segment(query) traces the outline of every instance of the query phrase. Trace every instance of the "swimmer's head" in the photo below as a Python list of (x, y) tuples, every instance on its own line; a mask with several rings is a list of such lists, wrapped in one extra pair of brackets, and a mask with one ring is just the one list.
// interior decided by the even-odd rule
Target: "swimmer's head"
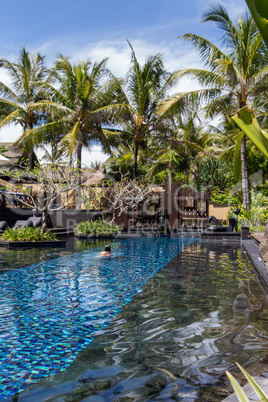
[(105, 245), (104, 251), (107, 252), (111, 253), (111, 249), (110, 245)]

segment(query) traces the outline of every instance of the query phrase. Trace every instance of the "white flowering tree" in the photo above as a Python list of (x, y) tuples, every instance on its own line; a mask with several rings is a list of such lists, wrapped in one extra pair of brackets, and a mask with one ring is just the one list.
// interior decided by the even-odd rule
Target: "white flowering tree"
[(104, 181), (101, 185), (101, 190), (102, 198), (105, 202), (107, 207), (106, 212), (112, 213), (112, 222), (114, 222), (116, 218), (120, 217), (123, 213), (130, 209), (133, 209), (148, 198), (152, 192), (150, 188), (147, 186), (138, 182), (137, 179), (130, 179), (128, 174), (123, 175), (122, 172), (120, 180), (116, 182), (112, 181), (107, 182)]
[[(77, 181), (81, 174), (81, 170), (66, 164), (57, 164), (53, 163), (44, 165), (36, 166), (32, 169), (27, 167), (23, 169), (7, 172), (6, 171), (5, 176), (9, 176), (10, 180), (8, 185), (1, 186), (1, 192), (7, 199), (31, 209), (38, 209), (42, 211), (42, 225), (41, 229), (42, 233), (45, 231), (47, 224), (47, 219), (49, 211), (53, 209), (53, 211), (65, 208), (70, 205), (69, 192), (76, 189), (77, 185)], [(27, 183), (27, 188), (31, 183), (38, 190), (32, 193), (26, 188), (25, 183)], [(55, 205), (55, 200), (60, 197), (61, 201), (59, 205)]]

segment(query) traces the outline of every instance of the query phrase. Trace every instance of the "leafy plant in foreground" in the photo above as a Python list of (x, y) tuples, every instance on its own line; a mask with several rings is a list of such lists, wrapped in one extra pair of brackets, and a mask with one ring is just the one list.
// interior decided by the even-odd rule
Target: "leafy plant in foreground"
[[(236, 363), (239, 368), (242, 372), (246, 378), (248, 382), (256, 393), (260, 399), (260, 400), (264, 402), (268, 402), (267, 396), (265, 394), (259, 385), (253, 379), (243, 367), (242, 367), (237, 363)], [(232, 386), (236, 394), (239, 401), (242, 402), (249, 402), (249, 400), (244, 392), (242, 388), (234, 377), (227, 371), (226, 370), (226, 374), (231, 383)]]

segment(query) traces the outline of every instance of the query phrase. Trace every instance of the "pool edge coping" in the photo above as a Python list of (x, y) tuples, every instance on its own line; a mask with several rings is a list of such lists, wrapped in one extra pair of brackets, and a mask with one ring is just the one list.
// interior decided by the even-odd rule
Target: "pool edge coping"
[[(268, 274), (259, 252), (259, 245), (252, 239), (250, 240), (245, 240), (241, 241), (241, 245), (244, 249), (255, 269), (267, 287), (268, 287)], [(261, 386), (266, 394), (268, 391), (268, 371), (264, 371), (264, 372), (253, 379)], [(256, 393), (252, 388), (250, 384), (247, 384), (242, 387), (248, 398), (252, 401), (256, 401)], [(238, 401), (237, 397), (235, 393), (231, 393), (228, 397), (224, 398), (223, 401), (230, 402), (236, 402)]]
[(264, 282), (267, 287), (268, 287), (268, 274), (265, 266), (259, 252), (259, 246), (252, 240), (242, 240), (241, 245), (244, 249), (246, 253), (253, 265), (256, 270)]

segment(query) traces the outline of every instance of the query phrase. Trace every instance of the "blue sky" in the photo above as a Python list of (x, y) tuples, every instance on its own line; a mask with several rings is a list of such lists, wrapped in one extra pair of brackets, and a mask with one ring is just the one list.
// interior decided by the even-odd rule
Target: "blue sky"
[(201, 11), (206, 5), (203, 1), (191, 1), (191, 7), (186, 1), (176, 0), (138, 0), (134, 1), (110, 0), (95, 1), (91, 0), (47, 0), (43, 2), (31, 0), (16, 0), (11, 3), (6, 1), (1, 6), (1, 13), (3, 17), (1, 23), (1, 36), (3, 49), (8, 53), (15, 50), (23, 44), (39, 47), (48, 41), (62, 41), (64, 36), (74, 44), (80, 44), (86, 41), (98, 41), (110, 39), (119, 40), (123, 38), (136, 39), (145, 39), (145, 35), (149, 41), (162, 40), (171, 40), (186, 29), (199, 22)]
[[(30, 50), (37, 51), (47, 55), (48, 61), (52, 62), (58, 53), (69, 55), (75, 58), (87, 51), (86, 57), (91, 57), (90, 50), (98, 44), (103, 46), (105, 43), (111, 46), (126, 46), (126, 38), (131, 42), (141, 42), (148, 45), (147, 52), (158, 52), (165, 53), (165, 49), (184, 47), (183, 41), (176, 38), (180, 35), (187, 32), (193, 32), (214, 40), (218, 35), (212, 23), (200, 24), (202, 14), (212, 2), (201, 0), (141, 0), (128, 1), (118, 0), (46, 0), (42, 2), (35, 0), (14, 0), (10, 2), (1, 2), (1, 16), (0, 37), (1, 55), (10, 58), (17, 54), (19, 49), (24, 45)], [(227, 0), (220, 2), (226, 6), (232, 16), (239, 15), (246, 7), (245, 0)], [(168, 57), (168, 53), (163, 55)]]
[[(117, 77), (123, 77), (129, 68), (130, 50), (126, 40), (131, 42), (138, 58), (142, 62), (150, 54), (161, 53), (166, 67), (172, 72), (183, 68), (200, 66), (200, 62), (196, 51), (187, 43), (177, 37), (185, 33), (197, 33), (217, 44), (219, 33), (213, 23), (207, 23), (201, 24), (202, 13), (212, 4), (218, 3), (218, 1), (194, 0), (187, 1), (183, 0), (98, 0), (14, 0), (1, 2), (0, 49), (0, 55), (10, 60), (14, 60), (21, 47), (25, 46), (31, 52), (39, 52), (47, 57), (47, 64), (51, 66), (56, 57), (60, 53), (70, 57), (74, 63), (88, 58), (94, 61), (98, 61), (105, 57), (109, 57), (108, 66)], [(238, 17), (246, 8), (245, 0), (225, 0), (220, 2), (226, 7), (232, 17)], [(18, 131), (14, 129), (0, 129), (0, 141), (12, 141), (18, 137)], [(195, 84), (186, 80), (177, 87), (179, 91), (193, 89)], [(8, 83), (8, 78), (0, 71), (0, 80)]]

